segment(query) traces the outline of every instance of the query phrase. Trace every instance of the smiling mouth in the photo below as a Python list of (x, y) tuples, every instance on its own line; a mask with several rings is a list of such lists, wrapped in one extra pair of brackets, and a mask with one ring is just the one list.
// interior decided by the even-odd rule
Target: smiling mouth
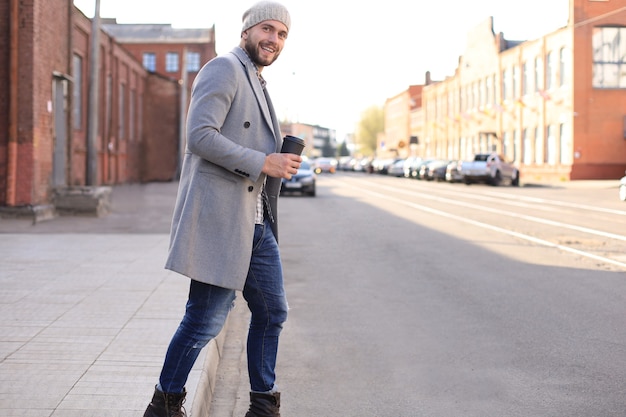
[(261, 49), (264, 50), (264, 51), (272, 54), (276, 52), (276, 49), (272, 47), (268, 46), (261, 46)]

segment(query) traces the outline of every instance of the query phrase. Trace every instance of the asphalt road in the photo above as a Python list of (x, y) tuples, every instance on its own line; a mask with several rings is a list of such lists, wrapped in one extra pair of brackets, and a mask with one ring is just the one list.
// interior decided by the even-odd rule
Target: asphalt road
[[(591, 182), (545, 187), (502, 187), (424, 182), (376, 175), (338, 173), (319, 176), (317, 198), (294, 196), (281, 198), (281, 246), (291, 312), (281, 340), (278, 370), (282, 399), (281, 415), (293, 417), (418, 417), (495, 417), (512, 416), (529, 417), (626, 416), (626, 328), (623, 323), (626, 310), (626, 204), (617, 200), (617, 183)], [(232, 384), (240, 384), (234, 415), (244, 415), (246, 402), (245, 369)], [(233, 378), (233, 362), (224, 361), (228, 374)], [(246, 360), (235, 354), (233, 361)]]

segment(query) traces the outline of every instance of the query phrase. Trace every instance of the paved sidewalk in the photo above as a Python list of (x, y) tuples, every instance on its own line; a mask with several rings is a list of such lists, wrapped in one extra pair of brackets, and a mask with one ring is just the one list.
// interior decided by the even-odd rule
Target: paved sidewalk
[[(105, 217), (61, 217), (36, 224), (24, 219), (0, 219), (0, 407), (0, 415), (36, 417), (114, 417), (141, 416), (151, 397), (168, 343), (183, 314), (189, 280), (163, 268), (167, 251), (169, 225), (178, 183), (154, 183), (115, 187), (113, 191), (113, 212)], [(210, 393), (215, 384), (215, 373), (227, 326), (218, 339), (204, 349), (191, 374), (187, 387), (189, 391), (186, 407), (195, 416), (204, 415), (211, 399)], [(228, 322), (241, 318), (245, 307), (238, 303)]]

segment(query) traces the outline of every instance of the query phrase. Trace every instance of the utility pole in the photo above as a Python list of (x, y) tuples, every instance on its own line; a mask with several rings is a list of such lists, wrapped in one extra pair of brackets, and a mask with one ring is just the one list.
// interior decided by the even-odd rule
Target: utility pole
[(182, 56), (182, 70), (181, 79), (179, 80), (180, 94), (179, 125), (179, 135), (178, 154), (177, 163), (176, 180), (179, 180), (181, 175), (182, 165), (186, 144), (186, 121), (187, 109), (188, 93), (187, 95), (188, 87), (188, 67), (187, 56), (188, 50), (184, 46)]
[(92, 23), (92, 32), (91, 36), (89, 86), (88, 120), (87, 145), (87, 171), (86, 179), (87, 185), (93, 186), (97, 185), (98, 169), (98, 153), (97, 146), (99, 105), (98, 107), (99, 85), (99, 77), (100, 47), (99, 43), (100, 27), (100, 0), (95, 0), (95, 11)]

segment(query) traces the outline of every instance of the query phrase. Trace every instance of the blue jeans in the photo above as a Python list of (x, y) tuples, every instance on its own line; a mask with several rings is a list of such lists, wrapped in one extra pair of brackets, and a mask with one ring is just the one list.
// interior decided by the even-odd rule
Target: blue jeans
[[(251, 312), (251, 317), (247, 343), (248, 370), (252, 391), (264, 392), (272, 390), (275, 380), (275, 370), (279, 335), (286, 320), (288, 308), (284, 289), (282, 268), (278, 245), (269, 224), (266, 220), (263, 225), (255, 225), (252, 255), (243, 295)], [(221, 331), (235, 298), (235, 290), (228, 289), (192, 280), (185, 314), (169, 345), (160, 378), (160, 390), (169, 393), (181, 393), (191, 370), (202, 348)]]

